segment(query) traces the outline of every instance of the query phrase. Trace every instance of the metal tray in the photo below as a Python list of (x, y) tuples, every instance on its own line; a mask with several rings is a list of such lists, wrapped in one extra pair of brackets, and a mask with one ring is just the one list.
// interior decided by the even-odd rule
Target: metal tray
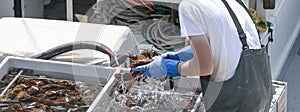
[[(115, 69), (110, 67), (96, 66), (87, 65), (71, 63), (67, 62), (62, 62), (43, 60), (25, 58), (15, 57), (11, 57), (12, 56), (5, 58), (5, 59), (0, 65), (0, 78), (1, 78), (11, 70), (16, 69), (21, 69), (25, 72), (30, 72), (30, 74), (42, 74), (45, 76), (57, 79), (65, 80), (69, 80), (85, 82), (91, 84), (103, 85), (104, 86), (108, 81), (111, 76), (117, 70)], [(96, 105), (100, 101), (96, 98), (91, 105), (88, 110), (88, 111), (95, 110)], [(97, 97), (99, 97), (100, 93), (99, 93)]]

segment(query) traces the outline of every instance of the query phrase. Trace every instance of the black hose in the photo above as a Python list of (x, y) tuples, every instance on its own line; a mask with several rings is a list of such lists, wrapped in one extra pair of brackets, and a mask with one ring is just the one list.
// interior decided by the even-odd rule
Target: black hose
[(72, 42), (61, 45), (48, 50), (42, 53), (38, 54), (32, 57), (38, 59), (43, 59), (48, 60), (54, 57), (63, 53), (64, 53), (75, 50), (84, 49), (89, 49), (94, 50), (107, 54), (109, 56), (111, 64), (111, 66), (115, 66), (116, 62), (115, 56), (116, 57), (111, 49), (104, 45), (100, 43), (91, 41), (74, 41), (76, 42)]

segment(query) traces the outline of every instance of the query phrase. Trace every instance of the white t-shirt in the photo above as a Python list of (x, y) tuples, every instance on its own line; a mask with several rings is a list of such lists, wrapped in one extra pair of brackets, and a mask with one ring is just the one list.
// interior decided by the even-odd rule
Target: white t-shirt
[[(220, 0), (183, 0), (180, 4), (179, 9), (179, 13), (181, 28), (181, 32), (183, 37), (191, 36), (196, 35), (206, 35), (208, 38), (212, 53), (213, 57), (214, 68), (213, 73), (216, 77), (215, 76), (215, 81), (222, 81), (230, 79), (234, 74), (239, 61), (242, 50), (242, 44), (238, 36), (238, 33), (235, 26), (233, 21), (224, 3)], [(226, 0), (236, 15), (247, 37), (247, 42), (250, 49), (257, 49), (261, 48), (256, 28), (248, 14), (245, 10), (239, 3), (234, 0)]]

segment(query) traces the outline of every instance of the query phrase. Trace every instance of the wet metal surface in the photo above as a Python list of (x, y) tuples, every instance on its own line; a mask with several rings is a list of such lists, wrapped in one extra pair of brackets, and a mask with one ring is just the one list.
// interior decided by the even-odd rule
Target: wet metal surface
[(299, 34), (297, 40), (296, 40), (294, 45), (289, 56), (285, 65), (280, 75), (279, 79), (288, 83), (288, 90), (287, 95), (288, 93), (287, 111), (290, 112), (299, 112), (300, 110), (300, 97), (299, 95), (300, 91), (299, 87), (300, 83), (300, 57), (299, 53), (300, 43), (300, 34), (298, 33)]

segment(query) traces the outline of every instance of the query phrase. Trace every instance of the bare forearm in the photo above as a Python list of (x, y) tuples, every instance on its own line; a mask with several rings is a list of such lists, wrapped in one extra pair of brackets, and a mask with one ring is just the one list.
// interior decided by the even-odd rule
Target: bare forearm
[(192, 50), (193, 50), (194, 57), (186, 62), (183, 62), (179, 63), (177, 68), (179, 72), (182, 76), (203, 76), (212, 75), (213, 65), (212, 57), (209, 45), (207, 40), (205, 36), (203, 35), (201, 36), (190, 37)]
[(177, 68), (178, 68), (179, 73), (183, 76), (197, 76), (201, 75), (200, 68), (199, 70), (199, 65), (196, 65), (198, 64), (193, 62), (195, 62), (194, 59), (192, 59), (186, 62), (181, 62), (179, 63)]

